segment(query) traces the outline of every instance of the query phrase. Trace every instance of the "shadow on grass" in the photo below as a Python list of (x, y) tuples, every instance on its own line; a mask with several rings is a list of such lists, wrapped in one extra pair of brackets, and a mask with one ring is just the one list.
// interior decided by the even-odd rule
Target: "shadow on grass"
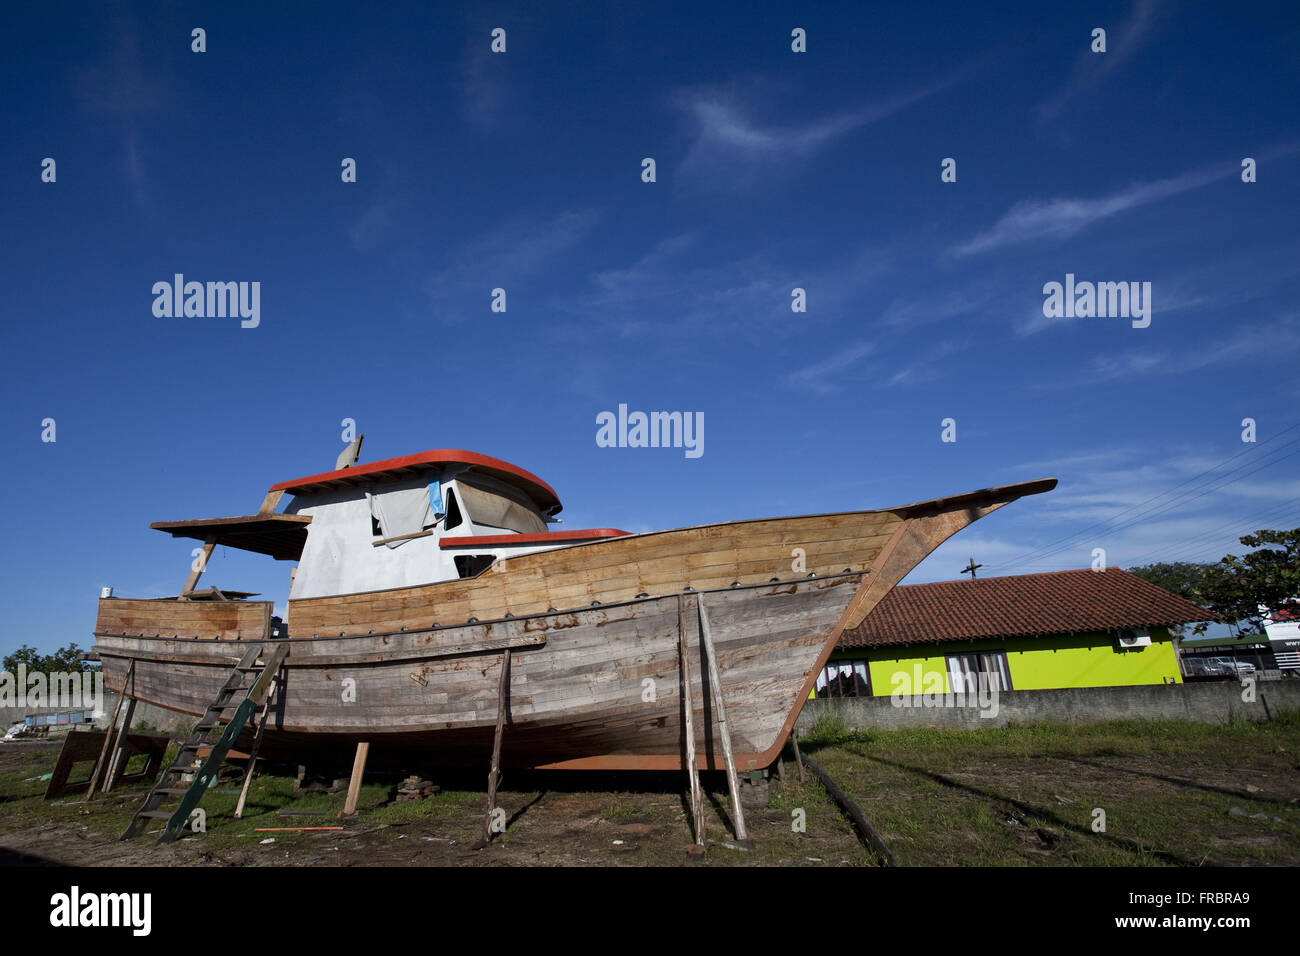
[(1146, 855), (1171, 865), (1186, 867), (1195, 867), (1201, 864), (1172, 852), (1142, 846), (1136, 841), (1103, 833), (1094, 832), (1091, 828), (1062, 819), (1048, 807), (1030, 805), (1005, 795), (961, 782), (930, 770), (870, 755), (865, 755), (869, 760), (923, 777), (948, 788), (965, 792), (991, 802), (1002, 802), (1013, 807), (1023, 815), (1048, 821), (1064, 830), (1072, 832), (1087, 839), (1097, 839), (1117, 848), (1141, 856)]
[(1077, 757), (1055, 754), (1053, 759), (1080, 764), (1108, 771), (1117, 772), (1157, 780), (1187, 789), (1194, 789), (1206, 792), (1229, 796), (1243, 800), (1262, 802), (1276, 805), (1279, 801), (1275, 798), (1244, 791), (1198, 783), (1184, 779), (1102, 763)]

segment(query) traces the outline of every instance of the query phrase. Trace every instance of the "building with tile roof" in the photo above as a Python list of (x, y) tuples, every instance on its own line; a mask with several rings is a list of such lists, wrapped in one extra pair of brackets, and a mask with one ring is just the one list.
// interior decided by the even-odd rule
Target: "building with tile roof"
[(815, 696), (888, 696), (893, 694), (950, 693), (975, 680), (985, 680), (1002, 690), (1017, 690), (1176, 683), (1183, 681), (1170, 627), (1218, 619), (1212, 612), (1118, 568), (1095, 571), (1090, 569), (900, 586), (893, 589), (856, 629), (845, 632), (816, 685)]

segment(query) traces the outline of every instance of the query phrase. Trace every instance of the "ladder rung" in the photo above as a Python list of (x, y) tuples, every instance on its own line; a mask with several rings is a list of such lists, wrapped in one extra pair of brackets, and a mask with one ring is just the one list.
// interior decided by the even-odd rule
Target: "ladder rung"
[(173, 788), (171, 787), (160, 787), (153, 792), (160, 794), (179, 795), (187, 793), (192, 788), (188, 787)]
[(169, 819), (173, 816), (173, 812), (156, 810), (139, 811), (135, 816), (153, 819)]

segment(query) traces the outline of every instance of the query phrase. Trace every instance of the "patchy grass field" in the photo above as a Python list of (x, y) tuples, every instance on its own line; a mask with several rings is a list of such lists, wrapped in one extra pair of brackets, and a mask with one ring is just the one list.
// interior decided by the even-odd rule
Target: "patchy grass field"
[[(292, 777), (261, 773), (253, 783), (243, 820), (231, 818), (241, 781), (233, 774), (204, 797), (208, 832), (190, 833), (166, 847), (156, 845), (157, 830), (125, 843), (117, 841), (148, 788), (140, 785), (84, 804), (77, 795), (47, 803), (42, 798), (47, 782), (35, 778), (52, 770), (58, 745), (0, 745), (0, 864), (316, 866), (725, 865), (793, 866), (874, 865), (871, 857), (811, 774), (802, 786), (791, 766), (785, 793), (774, 783), (767, 808), (745, 808), (753, 850), (733, 849), (726, 783), (722, 774), (706, 774), (708, 848), (700, 858), (686, 854), (692, 842), (682, 774), (650, 774), (506, 772), (497, 799), (508, 815), (508, 830), (482, 851), (471, 848), (482, 836), (487, 774), (426, 776), (443, 785), (443, 792), (422, 801), (393, 803), (399, 776), (362, 786), (358, 819), (336, 832), (258, 833), (264, 827), (338, 826), (345, 793), (294, 793)], [(793, 830), (791, 807), (801, 808), (807, 832)]]
[(847, 734), (832, 724), (818, 727), (802, 744), (862, 809), (901, 865), (1053, 865), (1120, 866), (1149, 865), (1300, 865), (1300, 716), (1292, 712), (1264, 725), (1241, 722), (1220, 726), (1182, 722), (1125, 721), (1083, 725), (1039, 725), (971, 731), (901, 730)]
[[(1267, 724), (1208, 725), (1177, 722), (1121, 722), (1085, 725), (1039, 725), (974, 731), (904, 730), (849, 734), (832, 722), (820, 724), (801, 744), (862, 808), (901, 865), (1298, 865), (1300, 856), (1300, 718), (1291, 713)], [(872, 865), (872, 858), (810, 772), (802, 785), (790, 760), (784, 786), (774, 778), (767, 807), (745, 809), (754, 850), (733, 850), (725, 779), (707, 773), (709, 850), (700, 858), (687, 856), (690, 835), (682, 774), (505, 773), (498, 803), (509, 815), (508, 830), (482, 851), (471, 848), (482, 832), (486, 775), (426, 775), (444, 788), (430, 800), (392, 803), (398, 778), (366, 780), (358, 820), (335, 832), (258, 833), (258, 827), (336, 826), (345, 794), (295, 793), (291, 777), (265, 773), (255, 779), (244, 820), (231, 819), (239, 784), (236, 773), (204, 797), (208, 831), (160, 848), (149, 834), (126, 843), (116, 840), (148, 788), (138, 786), (84, 804), (75, 796), (48, 803), (41, 798), (58, 749), (55, 744), (0, 744), (0, 864), (357, 866), (612, 865)]]

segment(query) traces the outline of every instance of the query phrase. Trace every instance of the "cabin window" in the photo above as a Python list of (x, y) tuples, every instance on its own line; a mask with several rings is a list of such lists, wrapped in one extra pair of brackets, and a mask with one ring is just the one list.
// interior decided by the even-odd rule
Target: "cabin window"
[(517, 500), (513, 495), (466, 482), (463, 478), (458, 482), (465, 508), (471, 521), (477, 524), (522, 533), (541, 533), (546, 531), (546, 521), (524, 502), (521, 494)]
[(496, 559), (494, 555), (459, 555), (454, 558), (459, 578), (468, 578), (477, 576), (491, 566)]
[(993, 651), (946, 655), (950, 693), (978, 691), (981, 687), (995, 689), (999, 691), (1011, 691), (1012, 687), (1005, 651)]
[(463, 521), (463, 517), (457, 501), (456, 493), (449, 488), (445, 494), (447, 511), (444, 526), (445, 531), (451, 530), (459, 526)]
[[(417, 534), (437, 523), (430, 504), (429, 489), (422, 483), (419, 487), (391, 490), (376, 494), (366, 493), (370, 509), (372, 535), (379, 538), (392, 538)], [(401, 546), (408, 539), (385, 542), (390, 549)]]
[(816, 699), (866, 697), (871, 696), (869, 669), (865, 660), (841, 660), (830, 662), (819, 675), (815, 687), (815, 695)]

